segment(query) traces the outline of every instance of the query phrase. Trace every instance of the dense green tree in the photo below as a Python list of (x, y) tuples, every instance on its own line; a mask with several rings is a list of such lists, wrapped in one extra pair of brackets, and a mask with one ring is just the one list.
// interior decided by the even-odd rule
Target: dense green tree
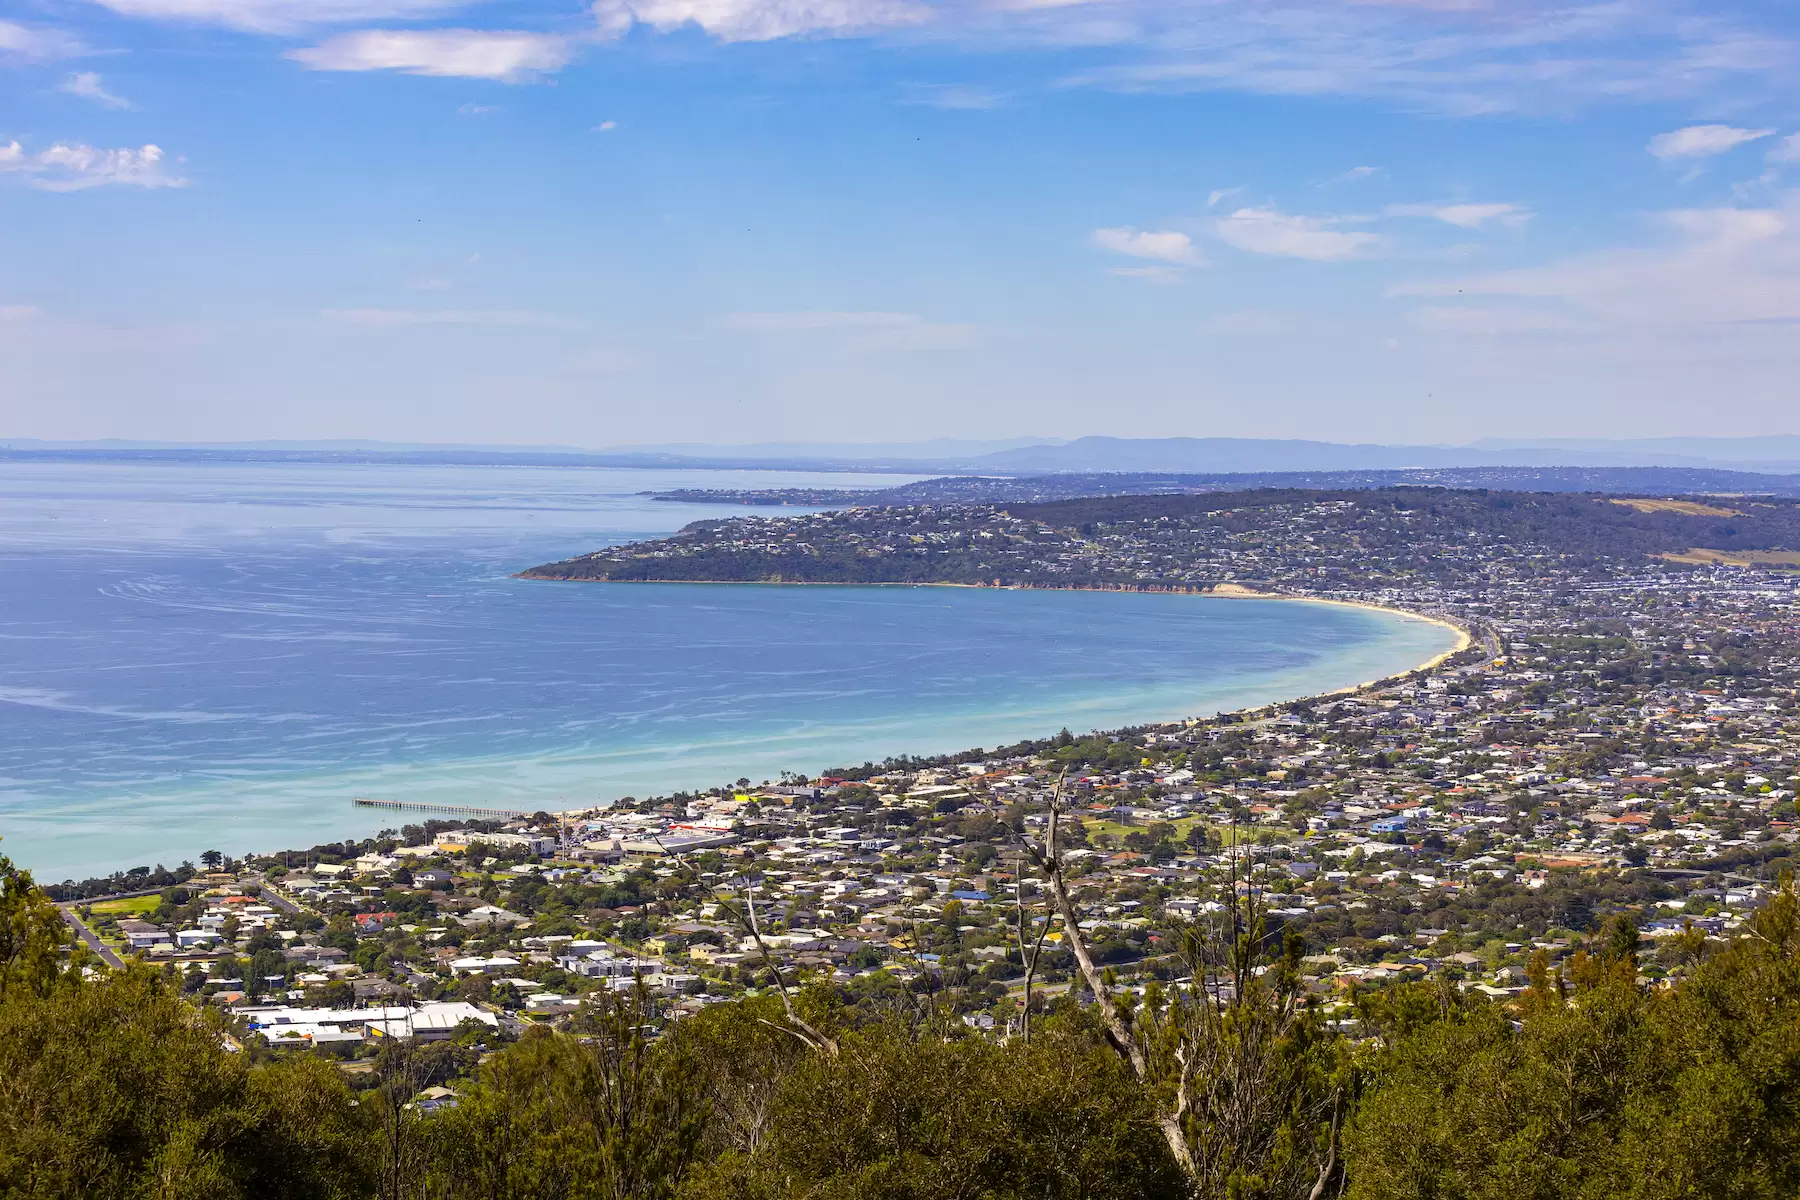
[(274, 1068), (253, 1068), (242, 1053), (230, 1053), (221, 1024), (183, 1002), (177, 989), (149, 970), (135, 969), (98, 983), (63, 982), (39, 995), (13, 991), (0, 1006), (0, 1194), (10, 1197), (127, 1198), (347, 1198), (371, 1195), (373, 1144), (334, 1067), (303, 1058)]
[(50, 989), (61, 969), (60, 952), (69, 935), (60, 910), (35, 885), (30, 874), (15, 867), (7, 857), (0, 854), (0, 1002), (21, 991), (39, 995)]
[[(783, 1010), (777, 998), (764, 996), (711, 1007), (679, 1024), (675, 1032), (698, 1072), (709, 1115), (703, 1150), (710, 1156), (730, 1151), (753, 1153), (762, 1148), (774, 1118), (775, 1100), (787, 1078), (810, 1051), (806, 1043), (785, 1027)], [(824, 1020), (815, 1003), (806, 1005), (814, 1017)]]
[(581, 1040), (538, 1030), (485, 1063), (457, 1106), (436, 1118), (429, 1133), (431, 1193), (452, 1200), (468, 1197), (489, 1200), (645, 1200), (673, 1196), (696, 1159), (704, 1132), (706, 1108), (695, 1063), (676, 1039), (652, 1044), (641, 996), (617, 998), (590, 1021)]
[(730, 1150), (701, 1169), (684, 1194), (699, 1198), (796, 1196), (893, 1200), (919, 1200), (1176, 1197), (1184, 1194), (1184, 1182), (1150, 1120), (1149, 1098), (1094, 1029), (1073, 1016), (1041, 1025), (1030, 1045), (924, 1034), (895, 1022), (846, 1034), (838, 1056), (811, 1054), (803, 1058), (775, 1096), (765, 1144), (755, 1153)]
[(1565, 978), (1537, 962), (1520, 1017), (1485, 1002), (1455, 1003), (1417, 1006), (1418, 1019), (1374, 1057), (1374, 1080), (1354, 1115), (1347, 1139), (1350, 1196), (1371, 1198), (1456, 1197), (1528, 1200), (1538, 1197), (1750, 1198), (1792, 1196), (1800, 1185), (1800, 920), (1791, 886), (1749, 922), (1749, 934), (1709, 957), (1681, 986), (1663, 992), (1639, 986), (1634, 963), (1635, 939), (1613, 924), (1595, 954), (1576, 955)]
[[(326, 1060), (242, 1052), (219, 1014), (184, 1001), (179, 981), (141, 967), (90, 979), (71, 968), (62, 916), (22, 874), (0, 860), (0, 1193), (27, 1200), (145, 1197), (298, 1200), (707, 1200), (806, 1197), (820, 1200), (1250, 1198), (1772, 1200), (1800, 1195), (1800, 904), (1789, 882), (1724, 945), (1693, 932), (1658, 946), (1657, 962), (1679, 963), (1684, 977), (1668, 988), (1639, 979), (1637, 930), (1616, 914), (1564, 962), (1536, 955), (1524, 996), (1493, 1004), (1446, 979), (1388, 988), (1359, 1000), (1360, 1044), (1333, 1035), (1299, 974), (1299, 939), (1269, 931), (1253, 907), (1180, 930), (1177, 954), (1204, 988), (1148, 986), (1140, 1001), (1085, 964), (1081, 980), (1103, 1005), (1064, 995), (1027, 1040), (983, 1037), (946, 1018), (941, 995), (895, 991), (881, 1010), (847, 1005), (823, 979), (791, 992), (792, 1011), (774, 995), (721, 1005), (669, 1024), (646, 995), (602, 995), (561, 1034), (539, 1029), (501, 1049), (485, 1025), (438, 1045), (386, 1044), (355, 1094)], [(444, 1081), (462, 1093), (455, 1108), (428, 1114), (415, 1102), (422, 1088)]]

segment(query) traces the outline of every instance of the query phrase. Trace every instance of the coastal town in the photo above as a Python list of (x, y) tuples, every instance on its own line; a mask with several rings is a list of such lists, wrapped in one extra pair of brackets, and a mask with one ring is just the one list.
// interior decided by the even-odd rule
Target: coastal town
[[(234, 860), (221, 855), (48, 889), (104, 957), (153, 963), (197, 1003), (220, 1009), (255, 1053), (328, 1053), (355, 1071), (389, 1041), (450, 1042), (479, 1052), (540, 1026), (577, 1026), (596, 1001), (625, 990), (651, 997), (658, 1023), (676, 1022), (722, 1000), (816, 989), (873, 1012), (925, 1002), (983, 1037), (1016, 1035), (1025, 1013), (1092, 996), (1074, 956), (1077, 941), (1127, 996), (1195, 983), (1177, 948), (1185, 928), (1248, 912), (1270, 938), (1298, 934), (1304, 987), (1351, 1038), (1370, 1000), (1395, 983), (1426, 979), (1506, 1004), (1612, 938), (1631, 944), (1645, 986), (1666, 986), (1764, 904), (1794, 861), (1800, 724), (1800, 579), (1741, 547), (1705, 554), (1703, 540), (1645, 554), (1638, 524), (1617, 549), (1565, 530), (1534, 542), (1447, 504), (1432, 512), (1312, 496), (1176, 518), (1138, 507), (1094, 514), (1058, 539), (1001, 512), (878, 510), (729, 522), (740, 554), (814, 552), (847, 527), (904, 555), (954, 524), (942, 543), (993, 561), (984, 544), (1005, 540), (1018, 553), (1007, 570), (1329, 600), (1427, 613), (1464, 631), (1463, 647), (1431, 666), (1343, 693), (1114, 732), (1062, 732), (1029, 742), (643, 798), (623, 797), (579, 812), (428, 814), (374, 838)], [(1624, 513), (1723, 522), (1723, 501), (1649, 500), (1617, 505)], [(1063, 866), (1071, 908), (1060, 909), (1046, 885), (1045, 854)], [(644, 546), (639, 561), (682, 551), (680, 539)], [(454, 1103), (453, 1077), (420, 1102)]]

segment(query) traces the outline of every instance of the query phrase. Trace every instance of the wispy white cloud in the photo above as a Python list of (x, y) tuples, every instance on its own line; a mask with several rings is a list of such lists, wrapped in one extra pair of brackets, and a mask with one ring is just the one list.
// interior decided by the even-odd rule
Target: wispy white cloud
[(40, 311), (36, 306), (28, 305), (0, 305), (0, 322), (13, 322), (29, 320), (39, 315)]
[(1384, 238), (1369, 231), (1342, 229), (1345, 218), (1318, 218), (1287, 214), (1265, 207), (1261, 208), (1243, 208), (1215, 222), (1215, 229), (1221, 240), (1234, 247), (1252, 253), (1327, 262), (1344, 261), (1368, 257), (1384, 247)]
[(130, 17), (222, 26), (251, 32), (285, 34), (319, 26), (379, 20), (428, 18), (466, 6), (467, 0), (93, 0), (111, 10)]
[(966, 84), (912, 84), (905, 87), (902, 102), (907, 104), (956, 111), (988, 111), (1006, 106), (1012, 98), (1007, 92)]
[(1431, 218), (1463, 229), (1478, 230), (1493, 222), (1516, 229), (1531, 220), (1533, 213), (1523, 206), (1510, 203), (1455, 203), (1451, 204), (1392, 204), (1382, 211), (1391, 216)]
[(1048, 40), (1058, 21), (1101, 10), (1117, 15), (1117, 45), (1136, 50), (1107, 65), (1072, 72), (1067, 84), (1144, 91), (1244, 91), (1263, 94), (1373, 97), (1417, 108), (1456, 113), (1565, 110), (1572, 107), (1704, 97), (1732, 89), (1782, 86), (1796, 67), (1796, 46), (1780, 29), (1754, 23), (1747, 15), (1695, 0), (1476, 0), (1429, 3), (1344, 3), (1339, 0), (1099, 0), (1037, 14), (1035, 23)]
[(110, 185), (130, 186), (148, 189), (186, 187), (186, 179), (167, 173), (164, 152), (153, 143), (137, 148), (104, 149), (77, 143), (58, 143), (36, 153), (29, 153), (15, 140), (0, 147), (0, 173), (19, 175), (32, 187), (45, 191), (68, 192)]
[(1170, 265), (1145, 265), (1147, 266), (1111, 267), (1106, 269), (1105, 274), (1116, 277), (1134, 279), (1147, 283), (1161, 285), (1172, 285), (1184, 282), (1188, 277), (1187, 272), (1181, 267)]
[(1660, 245), (1579, 256), (1546, 265), (1465, 278), (1414, 282), (1393, 289), (1393, 295), (1440, 299), (1503, 299), (1530, 312), (1508, 318), (1516, 321), (1578, 318), (1610, 331), (1699, 332), (1723, 327), (1800, 322), (1800, 192), (1789, 192), (1777, 207), (1690, 209), (1662, 213), (1655, 223), (1665, 233)]
[(732, 313), (725, 318), (727, 328), (767, 332), (801, 332), (823, 330), (903, 327), (919, 323), (924, 319), (916, 314), (876, 311), (805, 310), (801, 311), (773, 311)]
[(944, 15), (944, 9), (914, 0), (596, 0), (592, 8), (603, 32), (616, 35), (626, 32), (634, 25), (644, 25), (664, 33), (691, 26), (726, 42), (765, 41), (804, 35), (849, 36), (922, 25)]
[(1783, 138), (1767, 153), (1767, 160), (1774, 163), (1789, 163), (1800, 162), (1800, 132)]
[(0, 55), (35, 62), (48, 61), (78, 56), (88, 52), (86, 46), (73, 35), (57, 29), (26, 25), (7, 20), (0, 20)]
[[(670, 35), (692, 30), (726, 43), (793, 38), (881, 37), (978, 49), (1104, 50), (1105, 62), (1067, 75), (1065, 85), (1153, 91), (1225, 90), (1278, 95), (1349, 95), (1456, 113), (1565, 109), (1594, 104), (1682, 100), (1782, 86), (1800, 65), (1795, 43), (1780, 25), (1696, 0), (591, 0), (596, 35), (617, 38), (637, 28)], [(92, 0), (124, 15), (284, 34), (330, 25), (426, 19), (467, 7), (475, 0)]]
[(1094, 244), (1104, 250), (1132, 257), (1148, 259), (1184, 266), (1204, 265), (1205, 259), (1188, 234), (1176, 231), (1141, 231), (1131, 227), (1096, 229), (1092, 236)]
[(324, 310), (321, 315), (328, 321), (371, 329), (391, 329), (430, 326), (497, 326), (514, 327), (567, 325), (567, 321), (547, 314), (506, 310), (421, 310), (374, 308)]
[(62, 92), (89, 100), (102, 107), (114, 109), (128, 109), (133, 107), (131, 102), (107, 90), (99, 73), (90, 71), (71, 74), (59, 88)]
[(1657, 135), (1650, 140), (1647, 147), (1650, 154), (1664, 161), (1710, 157), (1725, 153), (1743, 144), (1771, 136), (1775, 131), (1771, 129), (1749, 129), (1720, 124), (1706, 124), (1687, 127)]
[(726, 328), (743, 331), (776, 334), (833, 333), (844, 335), (847, 348), (862, 350), (926, 350), (955, 348), (966, 344), (974, 338), (975, 327), (969, 324), (933, 322), (919, 314), (902, 312), (810, 310), (804, 311), (744, 312), (729, 314), (725, 319)]
[(487, 79), (505, 82), (518, 82), (561, 69), (573, 58), (576, 46), (569, 38), (536, 32), (457, 29), (365, 30), (338, 35), (314, 46), (290, 51), (286, 56), (315, 71), (366, 71), (389, 70), (414, 75)]

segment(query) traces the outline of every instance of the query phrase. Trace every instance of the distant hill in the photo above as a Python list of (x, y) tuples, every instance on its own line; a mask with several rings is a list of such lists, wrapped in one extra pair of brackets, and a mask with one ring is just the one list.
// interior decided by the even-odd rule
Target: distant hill
[(747, 516), (693, 522), (671, 537), (609, 548), (521, 572), (523, 578), (575, 581), (871, 583), (1199, 590), (1251, 578), (1302, 578), (1317, 587), (1480, 581), (1495, 564), (1539, 554), (1570, 563), (1641, 569), (1655, 560), (1787, 564), (1800, 548), (1800, 501), (1791, 498), (1720, 501), (1623, 500), (1591, 495), (1421, 488), (1354, 490), (1251, 489), (1211, 494), (1118, 495), (1038, 502), (859, 507), (821, 515)]
[(1208, 493), (1256, 488), (1359, 489), (1418, 486), (1539, 492), (1581, 492), (1626, 495), (1741, 494), (1800, 496), (1800, 476), (1694, 468), (1632, 467), (1466, 467), (1412, 470), (1193, 474), (1144, 472), (1069, 473), (1015, 477), (949, 475), (883, 489), (786, 488), (768, 489), (688, 489), (654, 494), (657, 500), (751, 506), (895, 506), (916, 504), (1036, 502), (1107, 496)]
[(1530, 451), (1619, 455), (1636, 459), (1672, 463), (1688, 460), (1695, 462), (1743, 464), (1772, 464), (1788, 470), (1800, 469), (1800, 435), (1770, 435), (1744, 438), (1698, 437), (1623, 439), (1583, 439), (1579, 438), (1521, 439), (1485, 438), (1472, 443), (1471, 448), (1501, 452)]
[(1694, 451), (1704, 439), (1678, 439), (1671, 445), (1597, 441), (1577, 445), (1533, 444), (1470, 447), (1351, 445), (1317, 441), (1226, 438), (1181, 438), (1135, 439), (1088, 436), (1060, 446), (1026, 447), (983, 455), (977, 465), (994, 470), (1044, 472), (1266, 472), (1376, 470), (1492, 466), (1681, 466), (1730, 467), (1763, 470), (1800, 470), (1800, 438), (1771, 438), (1761, 453), (1751, 454), (1742, 442), (1733, 439), (1717, 447), (1716, 457)]
[(0, 458), (96, 461), (383, 462), (406, 463), (884, 472), (900, 474), (1042, 476), (1065, 473), (1171, 473), (1189, 475), (1410, 471), (1486, 468), (1612, 468), (1655, 467), (1776, 473), (1800, 472), (1800, 436), (1783, 435), (1752, 439), (1734, 438), (1490, 440), (1467, 446), (1344, 444), (1316, 440), (1213, 437), (1129, 438), (1094, 436), (1075, 439), (1027, 438), (982, 441), (948, 439), (903, 443), (774, 442), (739, 446), (688, 443), (589, 450), (568, 447), (437, 445), (356, 441), (278, 441), (200, 444), (112, 441), (82, 443), (0, 439)]

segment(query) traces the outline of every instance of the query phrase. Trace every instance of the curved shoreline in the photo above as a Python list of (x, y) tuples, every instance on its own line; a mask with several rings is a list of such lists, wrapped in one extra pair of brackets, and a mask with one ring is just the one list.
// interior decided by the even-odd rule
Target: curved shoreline
[[(1402, 676), (1431, 671), (1476, 644), (1473, 631), (1454, 619), (1378, 603), (1265, 591), (1230, 582), (1202, 586), (1145, 584), (1091, 585), (1069, 585), (960, 583), (944, 581), (842, 581), (766, 579), (756, 580), (586, 579), (534, 574), (527, 570), (511, 577), (541, 582), (725, 586), (903, 588), (958, 588), (974, 590), (998, 590), (1180, 594), (1223, 599), (1256, 599), (1311, 603), (1380, 612), (1436, 625), (1451, 631), (1458, 638), (1455, 645), (1418, 665), (1383, 677), (1321, 693), (1312, 693), (1273, 703), (1289, 703), (1357, 693)], [(1232, 712), (1255, 712), (1268, 704)]]
[[(1392, 616), (1436, 625), (1456, 633), (1456, 645), (1415, 666), (1397, 666), (1382, 678), (1316, 692), (1306, 691), (1308, 682), (1301, 677), (1288, 681), (1292, 691), (1278, 685), (1257, 695), (1258, 688), (1238, 689), (1238, 695), (1218, 694), (1209, 706), (1205, 693), (1196, 694), (1191, 685), (1176, 684), (1167, 697), (1146, 693), (1122, 700), (1110, 715), (1086, 714), (1097, 728), (1113, 731), (1155, 728), (1174, 728), (1195, 723), (1208, 723), (1223, 717), (1245, 718), (1254, 714), (1270, 714), (1298, 701), (1317, 700), (1364, 691), (1372, 687), (1385, 685), (1432, 668), (1470, 645), (1470, 634), (1452, 621), (1386, 605), (1268, 592), (1232, 584), (1221, 587), (1075, 587), (1061, 588), (1022, 586), (997, 588), (993, 585), (949, 584), (836, 584), (810, 581), (802, 586), (883, 588), (908, 587), (959, 587), (971, 590), (1104, 591), (1191, 595), (1203, 598), (1210, 595), (1218, 598), (1302, 600), (1370, 610)], [(373, 833), (378, 823), (369, 823), (365, 828), (354, 817), (340, 821), (332, 818), (315, 833), (279, 835), (265, 843), (258, 837), (259, 849), (266, 849), (276, 841), (289, 840), (288, 849), (301, 844), (309, 837), (316, 841)], [(923, 728), (914, 731), (925, 736), (915, 742), (914, 754), (927, 757), (954, 756), (966, 748), (955, 745), (963, 734), (947, 729), (932, 732)], [(1058, 724), (1068, 724), (1071, 713), (1065, 711), (1041, 713), (1042, 722), (1027, 716), (1012, 736), (1020, 740), (1039, 740)], [(896, 734), (904, 741), (907, 731), (891, 729), (874, 734), (868, 741), (867, 756), (874, 757), (905, 750), (889, 735)], [(583, 781), (589, 791), (605, 777), (608, 768), (583, 765)], [(634, 785), (620, 787), (644, 795), (676, 787), (693, 786), (695, 779), (683, 783), (666, 784), (662, 788), (646, 783), (652, 790), (647, 792)], [(822, 766), (842, 757), (830, 746), (820, 745), (815, 754)], [(704, 581), (716, 585), (780, 587), (794, 583), (719, 581)], [(89, 860), (92, 865), (65, 868), (75, 874), (105, 870), (105, 860)], [(741, 764), (720, 762), (718, 779), (740, 772)], [(797, 746), (786, 764), (769, 764), (771, 775), (777, 765), (790, 765), (810, 752)], [(507, 762), (514, 768), (534, 760), (538, 755), (508, 756)], [(583, 788), (553, 788), (559, 799)], [(400, 780), (403, 792), (419, 780)], [(341, 795), (362, 794), (366, 789), (356, 784), (357, 792), (345, 791)], [(285, 813), (276, 813), (276, 824), (285, 823)], [(1377, 663), (1367, 663), (1365, 669), (1383, 669)], [(661, 581), (642, 581), (674, 584), (696, 581)], [(319, 801), (329, 805), (329, 796), (318, 795)], [(856, 751), (849, 757), (862, 758), (865, 752)], [(1270, 672), (1258, 672), (1268, 682)], [(453, 803), (472, 803), (463, 798)], [(495, 766), (485, 760), (478, 765)], [(713, 773), (702, 766), (702, 774)]]
[[(1450, 618), (1376, 603), (1258, 591), (1234, 584), (1224, 584), (1216, 587), (1205, 594), (1225, 598), (1286, 600), (1362, 609), (1408, 617), (1448, 629), (1456, 635), (1458, 640), (1456, 645), (1403, 674), (1432, 670), (1475, 644), (1475, 636), (1470, 629)], [(1335, 695), (1375, 686), (1381, 680), (1376, 680), (1321, 695)]]

